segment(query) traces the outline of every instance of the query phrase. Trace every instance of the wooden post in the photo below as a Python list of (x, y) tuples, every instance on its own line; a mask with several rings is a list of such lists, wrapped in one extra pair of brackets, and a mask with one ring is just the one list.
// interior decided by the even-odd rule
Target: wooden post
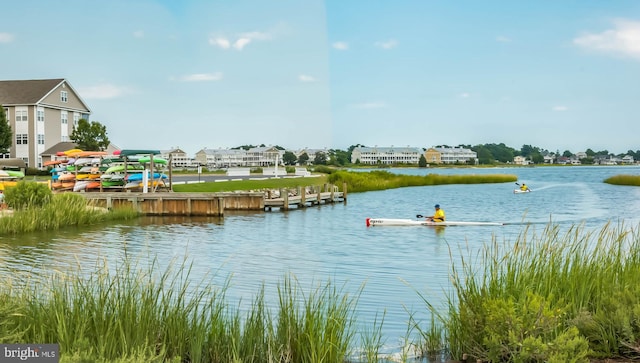
[(319, 205), (321, 201), (322, 186), (318, 186), (317, 194), (317, 198), (316, 203)]
[(343, 200), (346, 206), (347, 200), (347, 183), (345, 182), (343, 182)]
[(304, 207), (305, 205), (305, 196), (304, 198), (305, 191), (303, 187), (299, 186), (297, 188), (297, 194), (300, 198), (300, 201), (298, 205), (300, 207)]
[(224, 214), (224, 209), (225, 199), (222, 197), (218, 197), (218, 214), (219, 216), (223, 216)]
[[(285, 190), (283, 198), (283, 208), (284, 210), (288, 210), (289, 208), (289, 202), (288, 191)], [(282, 194), (281, 195), (282, 197)]]

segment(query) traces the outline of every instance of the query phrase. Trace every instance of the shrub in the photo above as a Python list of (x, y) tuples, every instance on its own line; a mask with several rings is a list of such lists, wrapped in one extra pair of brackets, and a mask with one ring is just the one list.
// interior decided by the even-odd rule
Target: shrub
[(53, 194), (46, 184), (42, 183), (25, 181), (19, 181), (15, 187), (7, 188), (4, 193), (5, 195), (5, 201), (7, 205), (15, 210), (26, 209), (34, 207), (41, 207), (47, 204), (51, 201)]

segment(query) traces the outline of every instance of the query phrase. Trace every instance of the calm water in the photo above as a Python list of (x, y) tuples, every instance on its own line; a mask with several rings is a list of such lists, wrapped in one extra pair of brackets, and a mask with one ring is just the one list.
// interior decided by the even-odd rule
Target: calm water
[[(81, 266), (85, 271), (94, 270), (97, 260), (107, 260), (112, 266), (127, 253), (145, 263), (156, 256), (160, 269), (185, 260), (193, 264), (193, 283), (203, 282), (220, 285), (230, 276), (229, 300), (246, 307), (264, 283), (268, 302), (277, 300), (276, 286), (288, 274), (295, 276), (303, 287), (317, 286), (330, 280), (348, 292), (355, 292), (364, 284), (358, 303), (357, 315), (361, 324), (371, 325), (376, 315), (386, 314), (383, 330), (387, 352), (397, 351), (407, 330), (408, 310), (427, 323), (429, 315), (416, 291), (423, 293), (436, 305), (442, 304), (449, 288), (450, 250), (455, 261), (462, 248), (465, 255), (492, 239), (513, 241), (528, 223), (533, 230), (542, 230), (550, 220), (563, 227), (583, 223), (587, 229), (599, 228), (608, 221), (621, 222), (634, 227), (640, 222), (640, 188), (607, 185), (601, 182), (608, 176), (620, 174), (640, 174), (640, 167), (536, 167), (512, 169), (389, 169), (396, 173), (420, 174), (435, 173), (443, 174), (496, 173), (514, 174), (533, 189), (532, 193), (513, 195), (514, 183), (479, 185), (451, 185), (405, 188), (375, 192), (349, 194), (348, 204), (325, 205), (286, 212), (268, 212), (228, 214), (224, 219), (144, 218), (132, 223), (14, 237), (2, 237), (0, 244), (0, 274), (16, 276), (19, 271), (42, 274)], [(504, 227), (475, 226), (436, 228), (428, 227), (365, 227), (365, 217), (412, 218), (417, 214), (430, 215), (436, 202), (442, 206), (449, 220), (509, 222)]]

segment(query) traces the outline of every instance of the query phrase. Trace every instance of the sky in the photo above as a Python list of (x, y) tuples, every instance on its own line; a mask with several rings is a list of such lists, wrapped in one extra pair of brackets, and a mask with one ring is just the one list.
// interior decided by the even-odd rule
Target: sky
[(191, 155), (202, 149), (230, 148), (245, 145), (278, 145), (293, 151), (305, 148), (348, 149), (351, 145), (428, 147), (502, 143), (519, 150), (524, 144), (552, 151), (606, 150), (616, 154), (640, 148), (640, 0), (447, 1), (443, 0), (180, 0), (64, 0), (22, 0), (3, 3), (0, 27), (0, 80), (65, 78), (91, 110), (91, 119), (106, 126), (109, 139), (120, 149), (167, 149), (179, 147)]

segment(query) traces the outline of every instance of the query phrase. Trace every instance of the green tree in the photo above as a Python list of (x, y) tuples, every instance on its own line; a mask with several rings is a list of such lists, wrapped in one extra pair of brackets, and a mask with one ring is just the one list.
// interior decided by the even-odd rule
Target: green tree
[(327, 161), (327, 155), (323, 152), (318, 152), (315, 154), (314, 161), (314, 165), (326, 165)]
[(350, 163), (350, 153), (347, 151), (342, 150), (338, 149), (330, 149), (329, 152), (329, 164), (339, 166), (343, 166), (349, 163)]
[(297, 158), (293, 152), (289, 151), (285, 151), (282, 158), (284, 164), (287, 165), (295, 165), (297, 161)]
[(596, 153), (590, 148), (588, 148), (585, 152), (588, 157), (592, 157), (596, 155)]
[(419, 159), (418, 166), (422, 168), (427, 167), (427, 162), (425, 157), (422, 153)]
[(309, 160), (309, 157), (307, 153), (305, 152), (298, 157), (298, 161), (301, 165), (305, 165)]
[(104, 151), (109, 146), (110, 142), (107, 136), (106, 126), (96, 121), (90, 122), (85, 119), (80, 119), (77, 126), (74, 126), (70, 139), (77, 144), (78, 148), (88, 151)]
[(0, 154), (8, 153), (10, 148), (12, 144), (12, 131), (7, 121), (3, 106), (0, 104)]
[(544, 157), (540, 152), (536, 151), (534, 151), (531, 155), (530, 157), (534, 164), (540, 164), (544, 163)]
[(569, 150), (565, 150), (562, 155), (562, 156), (566, 157), (570, 157), (574, 154)]

